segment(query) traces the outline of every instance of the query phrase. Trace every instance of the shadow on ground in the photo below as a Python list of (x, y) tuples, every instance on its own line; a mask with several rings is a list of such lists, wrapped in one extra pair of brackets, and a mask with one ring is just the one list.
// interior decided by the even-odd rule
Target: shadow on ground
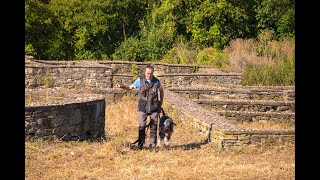
[[(172, 145), (169, 147), (160, 146), (155, 149), (156, 151), (169, 150), (189, 150), (200, 149), (202, 145), (208, 144), (208, 141), (202, 141), (200, 142), (195, 142), (186, 144), (178, 145)], [(140, 150), (137, 147), (137, 145), (129, 142), (127, 142), (123, 145), (133, 150)], [(142, 150), (149, 150), (149, 148), (145, 147), (144, 146)]]

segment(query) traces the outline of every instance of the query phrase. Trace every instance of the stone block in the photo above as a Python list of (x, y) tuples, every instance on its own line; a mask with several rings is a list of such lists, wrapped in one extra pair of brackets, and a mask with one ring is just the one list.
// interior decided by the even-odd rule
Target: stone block
[(236, 135), (229, 135), (223, 134), (225, 135), (218, 135), (218, 138), (221, 140), (237, 140), (238, 138), (238, 136)]

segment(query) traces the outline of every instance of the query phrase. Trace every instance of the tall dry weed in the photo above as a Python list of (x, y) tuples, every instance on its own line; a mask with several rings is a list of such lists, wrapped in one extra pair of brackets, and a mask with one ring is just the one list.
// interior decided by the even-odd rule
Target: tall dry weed
[(263, 60), (262, 59), (262, 58), (257, 56), (256, 50), (255, 47), (257, 43), (257, 39), (234, 39), (236, 40), (232, 40), (228, 46), (224, 48), (224, 52), (228, 57), (229, 61), (229, 65), (225, 68), (225, 71), (230, 72), (237, 72), (242, 73), (247, 65), (250, 64), (257, 63)]
[(225, 46), (224, 53), (228, 55), (229, 63), (230, 64), (226, 67), (226, 71), (231, 72), (238, 72), (243, 73), (247, 65), (252, 64), (257, 65), (264, 64), (273, 65), (277, 65), (284, 61), (294, 62), (295, 52), (295, 43), (293, 38), (286, 37), (280, 41), (260, 41), (256, 39), (236, 39), (231, 41), (228, 46)]

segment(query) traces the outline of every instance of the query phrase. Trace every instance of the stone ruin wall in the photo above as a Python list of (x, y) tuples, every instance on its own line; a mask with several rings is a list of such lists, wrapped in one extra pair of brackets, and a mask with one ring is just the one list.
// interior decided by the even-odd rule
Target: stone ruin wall
[[(105, 102), (115, 102), (128, 93), (138, 94), (138, 91), (127, 92), (123, 90), (113, 88), (116, 83), (131, 84), (133, 81), (133, 75), (130, 74), (133, 64), (136, 64), (139, 69), (139, 74), (142, 74), (147, 63), (106, 62), (95, 63), (97, 62), (82, 63), (85, 61), (75, 62), (64, 62), (32, 60), (32, 61), (27, 60), (25, 66), (25, 88), (30, 89), (62, 87), (80, 92), (87, 92), (105, 95), (102, 99), (94, 101), (73, 102), (56, 105), (52, 104), (38, 105), (25, 105), (25, 137), (30, 139), (35, 138), (56, 138), (66, 140), (80, 140), (100, 137), (104, 137), (105, 119)], [(192, 72), (193, 66), (171, 66), (159, 64), (154, 67), (156, 71), (184, 73)]]
[[(87, 88), (93, 92), (106, 95), (107, 101), (116, 101), (126, 94), (126, 91), (112, 89), (116, 83), (121, 83), (129, 85), (133, 82), (133, 75), (129, 74), (134, 63), (139, 67), (139, 74), (142, 75), (144, 68), (148, 63), (103, 61), (98, 63), (95, 67), (85, 66), (78, 66), (75, 64), (69, 64), (61, 62), (33, 61), (42, 63), (26, 63), (25, 72), (25, 84), (26, 88), (34, 88), (40, 86), (48, 85), (52, 87), (56, 86), (72, 88)], [(222, 147), (230, 145), (234, 145), (257, 144), (269, 144), (267, 143), (290, 141), (294, 140), (294, 132), (284, 133), (274, 132), (268, 132), (256, 131), (244, 132), (236, 131), (211, 129), (211, 124), (191, 115), (187, 112), (179, 112), (183, 119), (191, 119), (196, 129), (200, 130), (208, 140), (214, 142)], [(195, 73), (195, 70), (201, 69), (201, 67), (177, 65), (154, 64), (155, 70), (155, 75), (169, 87), (201, 84), (207, 82), (230, 84), (240, 84), (241, 80), (241, 75), (232, 73), (218, 76), (213, 76)], [(68, 134), (69, 139), (90, 136), (97, 132), (101, 134), (101, 127), (104, 127), (104, 124), (97, 124), (100, 128), (96, 128), (91, 132), (87, 130), (87, 125), (83, 122), (66, 122), (66, 126), (59, 124), (58, 115), (48, 115), (53, 109), (43, 107), (42, 111), (46, 112), (47, 117), (54, 121), (48, 121), (32, 108), (26, 108), (26, 126), (31, 133), (38, 132), (41, 134), (47, 134), (54, 133), (59, 129), (60, 134)], [(75, 110), (71, 110), (76, 114), (87, 114), (90, 112)], [(172, 75), (179, 73), (188, 73), (193, 75), (186, 76)], [(37, 130), (33, 127), (41, 127), (42, 131)], [(172, 78), (177, 81), (174, 83), (168, 78)], [(83, 118), (81, 118), (85, 121), (90, 121)], [(65, 120), (68, 115), (60, 115), (65, 116)], [(175, 106), (171, 106), (173, 110)], [(131, 93), (137, 93), (136, 91)]]
[(217, 148), (226, 148), (240, 146), (252, 145), (255, 146), (263, 146), (267, 145), (269, 146), (295, 142), (295, 135), (293, 131), (264, 131), (260, 130), (240, 131), (225, 131), (213, 130), (211, 133), (211, 141), (219, 147)]
[(25, 136), (27, 139), (40, 138), (55, 138), (69, 141), (72, 140), (77, 140), (92, 139), (102, 137), (104, 137), (105, 133), (104, 131), (105, 125), (105, 97), (101, 97), (101, 98), (94, 100), (79, 102), (74, 103), (72, 102), (65, 104), (54, 104), (30, 106), (25, 106)]
[(197, 130), (200, 135), (202, 135), (204, 142), (211, 142), (215, 144), (219, 149), (226, 148), (230, 148), (238, 146), (244, 146), (251, 145), (256, 146), (275, 145), (287, 143), (294, 143), (295, 139), (295, 134), (294, 130), (263, 130), (245, 129), (238, 127), (233, 127), (223, 123), (219, 124), (219, 122), (201, 119), (197, 113), (193, 113), (187, 110), (185, 110), (185, 106), (180, 107), (176, 100), (173, 101), (169, 100), (164, 102), (164, 106), (166, 110), (166, 114), (171, 117), (181, 119), (185, 122), (191, 123), (193, 128)]
[(195, 73), (193, 74), (163, 74), (158, 76), (165, 86), (166, 87), (195, 87), (204, 85), (208, 85), (227, 84), (236, 85), (241, 83), (241, 74), (237, 73), (223, 73), (205, 74)]
[(180, 95), (189, 99), (220, 99), (224, 98), (231, 99), (235, 99), (258, 100), (264, 100), (287, 101), (291, 101), (295, 100), (295, 94), (294, 89), (282, 90), (280, 90), (272, 89), (272, 91), (267, 89), (253, 89), (251, 90), (247, 88), (224, 88), (218, 87), (204, 88), (197, 88), (191, 89), (187, 87), (183, 88), (176, 88), (172, 87), (168, 89)]
[[(89, 63), (77, 62), (59, 62), (34, 60), (25, 64), (25, 88), (33, 88), (46, 85), (50, 87), (84, 88), (93, 89), (100, 89), (113, 88), (118, 83), (129, 85), (134, 82), (134, 77), (131, 72), (133, 64), (136, 64), (139, 70), (139, 76), (143, 76), (144, 67), (149, 63), (141, 63), (137, 62), (133, 63), (127, 62), (105, 61), (86, 61)], [(195, 70), (200, 70), (208, 67), (202, 67), (183, 65), (178, 65), (158, 64), (154, 64), (155, 70), (154, 74), (164, 83), (166, 87), (202, 84), (205, 82), (210, 83), (220, 83), (239, 84), (241, 80), (241, 74), (228, 73), (207, 75), (203, 74), (195, 74)], [(189, 77), (182, 77), (178, 75), (179, 73), (190, 74)]]

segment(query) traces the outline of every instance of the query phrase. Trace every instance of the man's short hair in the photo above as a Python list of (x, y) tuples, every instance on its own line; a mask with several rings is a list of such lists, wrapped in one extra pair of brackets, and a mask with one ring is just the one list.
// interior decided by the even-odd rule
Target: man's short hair
[(152, 65), (148, 65), (145, 67), (145, 71), (147, 69), (152, 69), (154, 72), (154, 67)]

